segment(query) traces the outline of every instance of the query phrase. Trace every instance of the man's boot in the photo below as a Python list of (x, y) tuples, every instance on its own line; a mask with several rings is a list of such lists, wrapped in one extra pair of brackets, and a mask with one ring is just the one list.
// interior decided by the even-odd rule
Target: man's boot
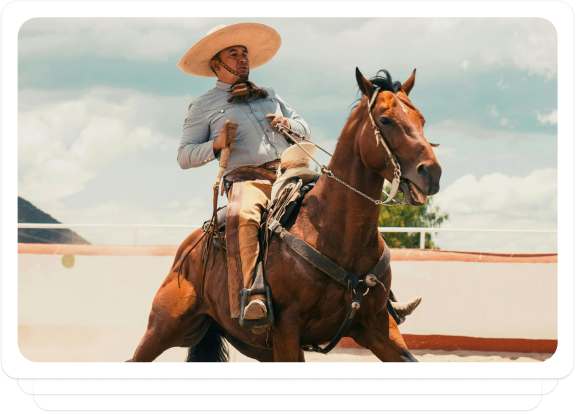
[(263, 272), (263, 264), (261, 260), (256, 266), (254, 281), (250, 289), (254, 294), (249, 297), (249, 303), (246, 307), (244, 313), (244, 319), (254, 320), (266, 318), (267, 316), (266, 299), (263, 293), (266, 290)]
[(422, 299), (421, 297), (415, 297), (410, 301), (402, 303), (391, 301), (391, 304), (394, 309), (403, 322), (406, 316), (410, 315), (419, 305)]
[(244, 319), (250, 320), (261, 319), (267, 317), (267, 312), (266, 305), (263, 298), (258, 298), (261, 296), (259, 295), (253, 297), (249, 304), (246, 307), (244, 311)]

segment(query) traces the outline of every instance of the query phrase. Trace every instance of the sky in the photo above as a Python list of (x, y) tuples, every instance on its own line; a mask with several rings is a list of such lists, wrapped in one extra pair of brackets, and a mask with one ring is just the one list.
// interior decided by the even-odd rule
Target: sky
[[(256, 85), (273, 87), (311, 127), (313, 141), (332, 151), (358, 94), (354, 73), (357, 66), (367, 78), (386, 68), (394, 80), (404, 82), (416, 67), (416, 83), (409, 97), (426, 119), (425, 138), (442, 145), (434, 149), (442, 168), (441, 191), (433, 197), (433, 204), (451, 217), (442, 227), (451, 228), (557, 229), (557, 122), (557, 34), (552, 24), (544, 19), (353, 18), (215, 19), (35, 18), (24, 23), (19, 32), (18, 194), (63, 223), (142, 224), (200, 224), (211, 217), (212, 184), (218, 169), (216, 161), (197, 169), (181, 170), (175, 159), (189, 102), (214, 87), (215, 79), (189, 76), (175, 66), (186, 51), (215, 25), (254, 21), (273, 26), (282, 36), (282, 47), (269, 63), (250, 72), (250, 78)], [(526, 252), (557, 251), (556, 236), (445, 234), (434, 236), (440, 248), (452, 250)], [(189, 230), (139, 230), (139, 244), (180, 244)], [(122, 244), (133, 242), (130, 231), (77, 230), (92, 243)]]

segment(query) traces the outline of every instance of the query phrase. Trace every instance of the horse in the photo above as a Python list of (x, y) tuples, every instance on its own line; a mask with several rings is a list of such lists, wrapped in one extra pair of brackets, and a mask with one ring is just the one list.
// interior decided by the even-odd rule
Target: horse
[[(231, 319), (227, 275), (223, 257), (215, 250), (211, 250), (202, 288), (202, 265), (204, 244), (202, 229), (197, 229), (179, 246), (172, 268), (154, 298), (147, 329), (130, 362), (150, 362), (171, 347), (189, 347), (187, 362), (226, 362), (228, 357), (225, 339), (241, 353), (262, 362), (305, 362), (303, 346), (328, 342), (341, 325), (347, 313), (351, 297), (347, 289), (298, 256), (279, 237), (271, 237), (264, 275), (272, 293), (275, 319), (274, 327), (261, 335), (240, 327), (238, 319)], [(408, 97), (415, 83), (415, 69), (405, 83), (393, 82), (388, 72), (383, 69), (368, 81), (357, 68), (356, 79), (362, 97), (351, 113), (340, 135), (332, 158), (327, 168), (342, 181), (373, 199), (381, 200), (385, 180), (394, 181), (394, 163), (378, 143), (369, 116), (369, 110), (383, 138), (401, 168), (399, 188), (408, 204), (423, 205), (428, 196), (438, 192), (441, 168), (423, 132), (424, 118)], [(377, 228), (380, 206), (327, 175), (322, 175), (312, 190), (305, 195), (297, 217), (290, 219), (285, 228), (343, 268), (360, 275), (369, 271), (382, 255), (386, 244)], [(370, 289), (357, 312), (354, 320), (344, 335), (370, 351), (383, 362), (418, 362), (408, 349), (396, 324), (386, 307), (392, 280), (392, 274), (390, 266), (381, 280), (382, 284)], [(376, 90), (377, 94), (371, 108), (368, 103)]]

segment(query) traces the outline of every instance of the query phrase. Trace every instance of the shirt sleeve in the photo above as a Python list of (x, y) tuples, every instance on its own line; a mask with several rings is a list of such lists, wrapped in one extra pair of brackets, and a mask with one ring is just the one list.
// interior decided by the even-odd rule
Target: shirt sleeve
[(203, 111), (198, 104), (191, 102), (184, 124), (181, 141), (179, 146), (177, 159), (178, 163), (182, 169), (196, 168), (216, 159), (213, 148), (213, 142), (210, 138), (210, 128)]
[(281, 108), (283, 115), (290, 120), (290, 128), (296, 132), (302, 135), (307, 139), (310, 139), (310, 129), (307, 123), (285, 102), (276, 93), (276, 97)]

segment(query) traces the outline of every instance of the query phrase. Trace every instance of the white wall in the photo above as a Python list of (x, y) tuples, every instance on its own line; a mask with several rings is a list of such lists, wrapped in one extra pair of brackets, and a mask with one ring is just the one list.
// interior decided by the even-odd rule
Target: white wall
[[(421, 295), (423, 300), (419, 308), (401, 327), (402, 333), (454, 335), (499, 338), (557, 339), (557, 264), (521, 263), (425, 262), (400, 262), (393, 262), (393, 290), (400, 302)], [(75, 256), (75, 266), (69, 270), (63, 266), (60, 255), (19, 254), (19, 325), (70, 326), (138, 329), (144, 333), (153, 297), (170, 269), (173, 259), (169, 256)]]

